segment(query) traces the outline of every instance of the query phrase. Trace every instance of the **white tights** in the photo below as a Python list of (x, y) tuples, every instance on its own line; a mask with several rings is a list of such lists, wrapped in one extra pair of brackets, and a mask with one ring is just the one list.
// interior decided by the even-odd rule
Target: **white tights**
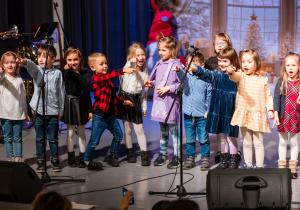
[[(286, 160), (287, 149), (288, 139), (288, 133), (278, 132), (279, 134), (279, 149), (278, 147), (279, 155), (279, 160)], [(291, 152), (290, 159), (293, 160), (297, 160), (298, 158), (298, 133), (289, 133), (290, 141), (290, 146)]]
[[(71, 125), (67, 124), (67, 144), (68, 152), (73, 152), (74, 150), (75, 132), (75, 125)], [(85, 129), (85, 125), (79, 125), (81, 126), (77, 126), (77, 134), (79, 138), (79, 148), (81, 153), (85, 153), (86, 149), (86, 142)]]
[[(124, 131), (124, 141), (125, 139), (126, 148), (129, 149), (133, 148), (132, 141), (132, 127), (134, 127), (135, 132), (137, 137), (138, 144), (139, 144), (141, 152), (142, 151), (147, 151), (147, 145), (146, 138), (144, 133), (143, 126), (142, 124), (136, 124), (128, 121), (124, 121), (123, 119)], [(133, 126), (132, 125), (133, 123)]]

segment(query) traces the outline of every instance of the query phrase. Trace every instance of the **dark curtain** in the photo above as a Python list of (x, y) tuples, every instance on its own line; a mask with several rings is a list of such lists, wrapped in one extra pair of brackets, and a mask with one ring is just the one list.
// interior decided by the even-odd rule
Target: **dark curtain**
[[(146, 46), (148, 39), (148, 33), (150, 29), (153, 15), (151, 9), (150, 0), (64, 0), (64, 27), (67, 39), (70, 45), (77, 47), (82, 51), (85, 61), (85, 66), (88, 67), (87, 62), (87, 57), (94, 52), (102, 52), (107, 58), (109, 67), (109, 71), (115, 70), (123, 67), (126, 61), (127, 51), (132, 42), (140, 42)], [(118, 85), (118, 81), (114, 80), (115, 85)]]

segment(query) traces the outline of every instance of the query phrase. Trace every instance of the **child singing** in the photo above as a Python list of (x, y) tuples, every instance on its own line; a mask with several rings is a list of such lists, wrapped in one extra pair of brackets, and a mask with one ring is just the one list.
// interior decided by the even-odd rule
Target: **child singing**
[[(155, 87), (155, 93), (153, 97), (153, 104), (151, 116), (151, 119), (159, 122), (160, 126), (160, 151), (158, 156), (154, 163), (155, 166), (161, 166), (169, 162), (167, 154), (167, 149), (169, 137), (169, 131), (172, 133), (173, 141), (174, 155), (171, 162), (166, 166), (169, 168), (176, 168), (180, 166), (179, 152), (180, 152), (178, 124), (177, 123), (179, 100), (179, 96), (177, 99), (171, 111), (170, 108), (176, 94), (175, 92), (179, 85), (180, 85), (180, 81), (175, 71), (171, 71), (172, 67), (181, 66), (180, 60), (176, 58), (178, 51), (178, 44), (175, 38), (168, 36), (163, 36), (162, 33), (157, 36), (158, 44), (159, 54), (161, 58), (156, 64), (151, 74), (148, 79), (145, 83), (146, 87)], [(171, 112), (167, 123), (164, 123), (169, 111)]]
[[(141, 156), (142, 166), (149, 166), (150, 164), (149, 155), (148, 155), (146, 138), (144, 133), (143, 126), (143, 116), (146, 116), (147, 110), (147, 92), (145, 89), (144, 82), (147, 80), (148, 76), (146, 69), (146, 55), (144, 46), (140, 43), (133, 43), (129, 48), (129, 54), (127, 58), (127, 62), (123, 68), (136, 68), (137, 71), (131, 74), (125, 74), (120, 77), (120, 90), (118, 95), (123, 99), (131, 101), (135, 106), (118, 106), (118, 113), (117, 117), (123, 121), (124, 129), (124, 138), (127, 150), (127, 162), (132, 163), (136, 163), (136, 158), (134, 150), (132, 143), (132, 125), (133, 125), (141, 152)], [(142, 102), (142, 109), (141, 106), (141, 100)]]
[[(83, 58), (81, 53), (79, 49), (74, 47), (69, 47), (65, 53), (65, 71), (64, 76), (66, 93), (65, 102), (64, 115), (62, 120), (67, 126), (67, 139), (68, 159), (68, 163), (69, 167), (76, 167), (83, 168), (86, 166), (83, 159), (85, 152), (86, 148), (86, 144), (85, 125), (87, 124), (88, 120), (92, 118), (92, 105), (89, 88), (90, 73), (86, 70), (83, 69)], [(79, 160), (78, 165), (75, 158), (74, 145), (76, 131), (75, 130), (75, 125), (77, 128), (77, 134), (79, 138), (79, 147), (80, 151), (79, 156)]]
[(19, 74), (19, 70), (20, 66), (16, 61), (17, 57), (15, 53), (8, 51), (1, 56), (0, 67), (0, 117), (3, 130), (5, 145), (6, 152), (8, 161), (23, 162), (22, 157), (22, 129), (24, 120), (30, 120), (27, 114), (27, 110), (26, 93), (24, 83), (22, 79)]
[(299, 55), (294, 53), (290, 53), (285, 57), (284, 68), (281, 75), (283, 75), (278, 81), (275, 88), (274, 95), (274, 112), (275, 118), (273, 124), (278, 126), (279, 141), (278, 154), (279, 152), (278, 168), (287, 168), (287, 162), (286, 157), (288, 140), (290, 140), (290, 145), (291, 153), (289, 163), (289, 167), (291, 170), (293, 180), (298, 178), (297, 172), (298, 154), (298, 135), (300, 131), (300, 115), (299, 104), (297, 104), (297, 99), (299, 96), (299, 79), (300, 75), (299, 71), (300, 59)]
[(243, 147), (245, 164), (245, 168), (253, 168), (252, 162), (253, 144), (255, 149), (256, 164), (256, 168), (263, 168), (264, 156), (263, 133), (266, 132), (271, 133), (269, 122), (266, 113), (266, 107), (270, 119), (274, 119), (273, 106), (273, 100), (270, 92), (270, 88), (267, 81), (267, 78), (261, 76), (256, 73), (260, 68), (261, 64), (259, 56), (257, 52), (253, 50), (242, 50), (239, 55), (240, 57), (240, 63), (243, 71), (235, 72), (234, 68), (228, 70), (230, 79), (236, 83), (238, 87), (238, 90), (236, 102), (236, 109), (232, 118), (231, 125), (236, 126), (234, 125), (240, 126), (243, 139)]

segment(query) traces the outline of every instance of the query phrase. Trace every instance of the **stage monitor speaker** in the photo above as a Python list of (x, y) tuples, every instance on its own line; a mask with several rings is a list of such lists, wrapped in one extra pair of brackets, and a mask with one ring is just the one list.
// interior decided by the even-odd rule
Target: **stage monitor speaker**
[(42, 184), (33, 169), (24, 163), (20, 163), (4, 161), (0, 161), (0, 201), (20, 203), (31, 203), (34, 199), (38, 192), (42, 191)]
[(206, 185), (207, 189), (207, 199), (208, 209), (291, 209), (291, 197), (292, 193), (291, 184), (291, 174), (290, 169), (237, 169), (235, 170), (211, 170), (208, 172)]

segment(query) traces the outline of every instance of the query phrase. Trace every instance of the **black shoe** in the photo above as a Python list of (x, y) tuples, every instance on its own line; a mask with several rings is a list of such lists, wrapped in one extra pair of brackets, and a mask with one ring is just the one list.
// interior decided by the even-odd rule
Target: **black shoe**
[(137, 162), (134, 150), (133, 148), (129, 148), (131, 149), (127, 149), (127, 162), (130, 163), (136, 163)]
[(96, 162), (90, 161), (87, 167), (89, 171), (90, 170), (102, 170), (102, 164), (100, 162)]
[(150, 163), (148, 151), (141, 151), (141, 160), (142, 164), (140, 165), (145, 166), (150, 166)]
[(220, 157), (221, 153), (219, 150), (216, 154), (215, 158), (215, 162), (217, 165), (220, 161)]
[(118, 157), (114, 156), (113, 157), (112, 155), (108, 157), (106, 163), (107, 161), (107, 164), (113, 167), (118, 167)]
[(45, 171), (45, 163), (43, 159), (38, 159), (37, 162), (37, 167), (36, 172), (39, 173), (44, 173)]
[(74, 151), (72, 152), (68, 152), (68, 166), (74, 168), (72, 167), (77, 167), (77, 164), (75, 159), (75, 155)]
[[(85, 153), (81, 153), (80, 151), (79, 155), (79, 159), (77, 167), (78, 165), (78, 168), (85, 168), (86, 166), (86, 165), (84, 161), (84, 157)], [(101, 166), (102, 168), (102, 163)]]
[(220, 157), (220, 161), (219, 165), (215, 168), (218, 169), (227, 169), (229, 167), (229, 163), (228, 158), (229, 157), (228, 153), (221, 153)]
[(60, 162), (58, 158), (54, 158), (51, 160), (53, 171), (56, 172), (61, 172), (62, 170), (60, 166), (59, 167), (59, 162)]

